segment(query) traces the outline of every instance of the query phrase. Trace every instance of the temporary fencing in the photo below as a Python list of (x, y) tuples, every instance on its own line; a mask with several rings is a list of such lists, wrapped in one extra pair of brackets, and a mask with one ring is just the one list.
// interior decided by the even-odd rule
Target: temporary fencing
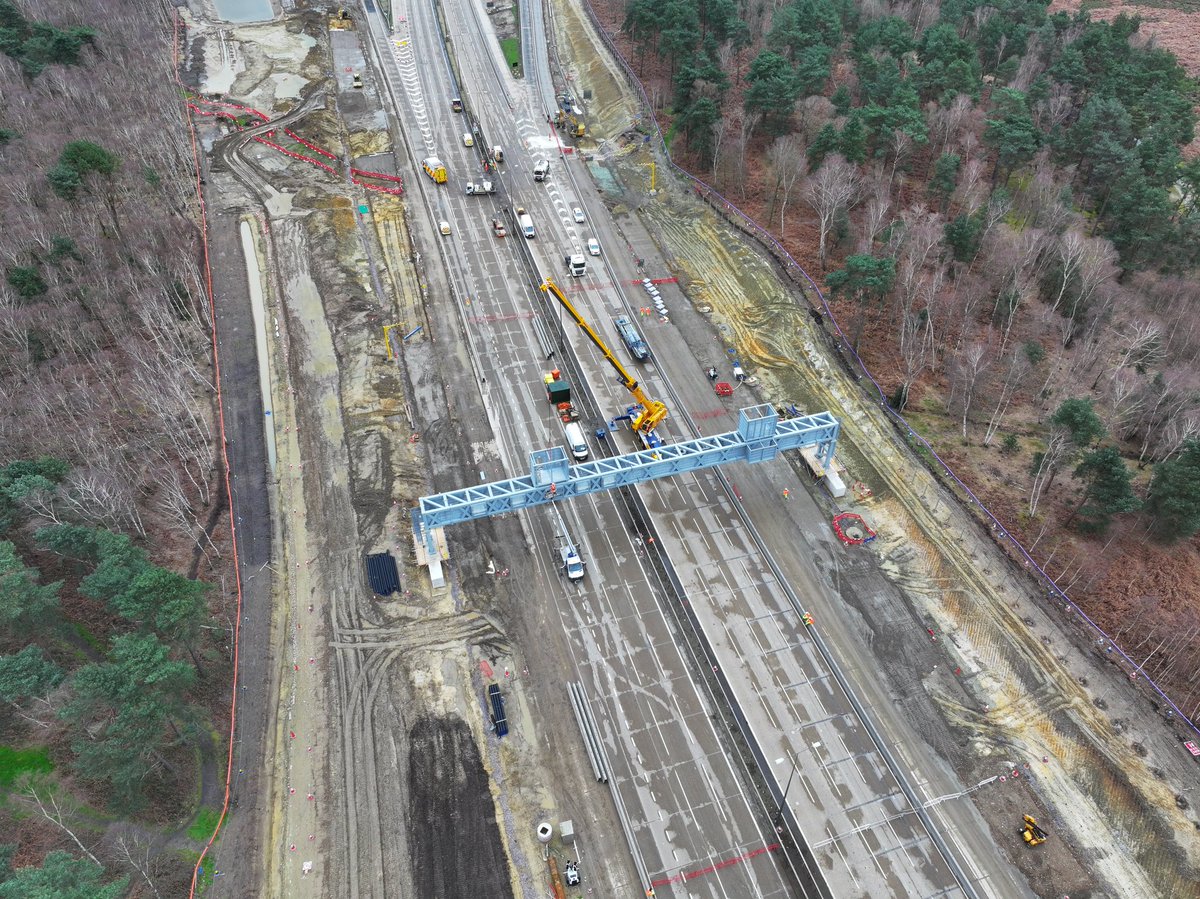
[(1009, 544), (1028, 568), (1039, 576), (1049, 598), (1062, 601), (1065, 611), (1076, 615), (1092, 631), (1110, 643), (1135, 676), (1141, 672), (1140, 682), (1145, 684), (1192, 730), (1200, 735), (1200, 727), (1184, 713), (1156, 682), (1142, 672), (1142, 666), (1132, 658), (1058, 586), (1053, 577), (1039, 565), (1029, 552), (1007, 529), (966, 483), (961, 480), (926, 440), (913, 430), (901, 414), (890, 406), (886, 393), (854, 349), (816, 282), (771, 233), (710, 185), (679, 166), (671, 157), (653, 111), (654, 107), (633, 68), (613, 42), (590, 0), (583, 0), (583, 5), (596, 31), (623, 72), (628, 84), (641, 98), (644, 118), (653, 130), (653, 138), (646, 136), (646, 142), (654, 140), (666, 163), (682, 180), (691, 183), (696, 194), (738, 228), (756, 238), (781, 264), (788, 277), (816, 296), (822, 313), (832, 324), (840, 343), (840, 347), (863, 373), (878, 396), (880, 407), (909, 438), (922, 446), (936, 462), (941, 473), (958, 487), (989, 522), (996, 538)]
[[(189, 889), (189, 897), (195, 897), (201, 867), (227, 817), (230, 800), (237, 721), (240, 667), (241, 625), (243, 618), (243, 589), (240, 558), (238, 550), (236, 512), (231, 484), (231, 474), (221, 380), (221, 370), (217, 336), (217, 315), (212, 283), (212, 273), (208, 240), (206, 204), (199, 180), (201, 172), (199, 147), (193, 120), (189, 113), (193, 104), (185, 103), (182, 111), (189, 130), (194, 163), (204, 265), (205, 290), (210, 308), (211, 334), (218, 425), (221, 444), (219, 448), (224, 466), (224, 482), (231, 539), (236, 603), (233, 632), (233, 651), (230, 717), (224, 792), (218, 820), (195, 865)], [(175, 9), (175, 27), (173, 31), (174, 73), (178, 83), (180, 35), (184, 25)]]
[[(256, 117), (263, 123), (271, 122), (270, 117), (255, 108), (231, 102), (205, 98), (187, 91), (187, 106), (193, 112), (202, 116), (220, 118), (229, 122), (238, 130), (243, 130), (244, 126), (240, 119), (246, 116)], [(403, 197), (403, 179), (399, 176), (363, 170), (351, 167), (351, 182), (368, 190)], [(289, 157), (309, 164), (336, 176), (339, 172), (331, 166), (304, 154), (289, 149), (270, 139), (275, 136), (275, 129), (253, 137), (254, 140)], [(337, 155), (296, 134), (293, 130), (285, 128), (283, 133), (299, 144), (327, 159), (339, 160)], [(370, 178), (389, 181), (400, 186), (394, 187), (385, 187), (364, 182), (360, 178)], [(215, 108), (208, 109), (204, 108), (199, 104), (204, 104)]]

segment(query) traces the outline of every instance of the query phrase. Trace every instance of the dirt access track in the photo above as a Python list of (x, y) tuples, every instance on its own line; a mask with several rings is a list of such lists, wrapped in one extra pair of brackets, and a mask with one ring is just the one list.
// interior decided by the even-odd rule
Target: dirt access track
[[(643, 226), (662, 248), (696, 308), (706, 310), (723, 346), (735, 349), (761, 382), (762, 399), (835, 412), (843, 426), (838, 452), (866, 492), (850, 492), (835, 508), (861, 513), (881, 536), (872, 546), (878, 567), (840, 592), (867, 635), (873, 665), (887, 680), (894, 695), (968, 786), (1007, 768), (1008, 778), (971, 795), (997, 838), (1040, 895), (1182, 896), (1195, 894), (1200, 853), (1196, 816), (1186, 795), (1197, 774), (1196, 762), (1137, 685), (1106, 661), (1105, 653), (995, 545), (988, 530), (962, 508), (911, 453), (874, 396), (864, 395), (859, 381), (831, 348), (828, 325), (755, 246), (677, 180), (659, 178), (660, 193), (652, 199), (641, 192), (651, 152), (642, 141), (600, 147), (620, 182), (634, 189), (613, 190), (607, 201), (617, 216), (627, 215), (631, 240)], [(563, 5), (557, 18), (560, 55), (573, 59), (574, 92), (593, 91), (591, 133), (614, 139), (643, 119), (616, 65), (600, 66), (597, 60), (611, 60), (581, 10)], [(1016, 832), (1023, 812), (1037, 815), (1055, 837), (1035, 851), (1025, 848)], [(712, 355), (711, 333), (698, 329), (691, 342), (700, 360)], [(877, 575), (886, 579), (903, 604), (889, 603), (871, 584)], [(659, 155), (659, 172), (670, 170)]]
[[(211, 239), (224, 250), (213, 277), (226, 333), (252, 327), (246, 258), (254, 258), (261, 277), (276, 463), (269, 479), (272, 525), (270, 564), (254, 572), (262, 601), (247, 608), (246, 639), (261, 641), (267, 663), (245, 686), (251, 717), (240, 720), (237, 765), (249, 787), (212, 854), (220, 875), (208, 892), (218, 896), (535, 896), (548, 887), (532, 825), (570, 815), (563, 803), (591, 779), (572, 734), (554, 733), (533, 707), (549, 701), (537, 681), (541, 623), (487, 567), (493, 558), (518, 560), (527, 547), (515, 520), (484, 522), (456, 529), (453, 589), (432, 593), (413, 557), (406, 510), (424, 493), (461, 485), (461, 471), (482, 471), (493, 457), (478, 392), (461, 390), (468, 360), (447, 310), (429, 301), (445, 284), (423, 242), (434, 239), (421, 210), (348, 181), (338, 161), (327, 172), (251, 139), (210, 115), (196, 119), (205, 139)], [(858, 677), (872, 671), (968, 787), (1002, 771), (1006, 777), (970, 795), (1038, 896), (1192, 896), (1200, 853), (1185, 791), (1197, 768), (1147, 702), (1012, 565), (916, 459), (839, 360), (800, 296), (746, 237), (666, 176), (653, 200), (640, 192), (651, 149), (622, 142), (638, 111), (575, 6), (553, 9), (559, 56), (575, 63), (573, 83), (592, 92), (590, 131), (603, 142), (601, 192), (631, 245), (678, 276), (695, 308), (672, 317), (702, 360), (713, 355), (714, 337), (751, 366), (762, 399), (833, 411), (843, 422), (842, 455), (867, 492), (838, 507), (861, 513), (881, 536), (870, 548), (848, 548), (844, 570), (825, 573), (863, 636)], [(371, 81), (359, 92), (347, 84), (357, 41), (314, 12), (270, 24), (220, 28), (189, 20), (183, 79), (209, 98), (240, 104), (286, 120), (295, 134), (363, 168), (413, 177), (392, 149), (388, 117)], [(501, 745), (487, 734), (481, 700), (484, 669), (511, 675), (513, 735)], [(384, 550), (400, 560), (403, 592), (380, 602), (365, 584), (362, 554)], [(1016, 828), (1025, 811), (1036, 815), (1053, 837), (1036, 851), (1023, 847)], [(617, 843), (605, 855), (612, 896), (624, 891), (627, 864)], [(583, 806), (597, 831), (617, 830), (601, 794)], [(388, 358), (383, 326), (412, 334), (399, 362)], [(262, 409), (256, 380), (246, 376), (225, 388)]]

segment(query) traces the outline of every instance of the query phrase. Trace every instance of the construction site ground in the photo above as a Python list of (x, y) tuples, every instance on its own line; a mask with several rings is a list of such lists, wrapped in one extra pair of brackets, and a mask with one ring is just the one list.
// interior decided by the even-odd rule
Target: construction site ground
[[(544, 896), (548, 883), (535, 825), (569, 817), (586, 824), (598, 895), (627, 891), (634, 879), (605, 790), (594, 783), (562, 689), (567, 655), (554, 613), (523, 600), (530, 550), (519, 522), (511, 517), (456, 527), (451, 535), (451, 589), (434, 592), (414, 557), (407, 512), (419, 496), (501, 474), (479, 393), (434, 248), (437, 238), (424, 213), (205, 122), (210, 222), (226, 402), (238, 412), (231, 434), (246, 596), (237, 762), (239, 803), (214, 851), (214, 896)], [(660, 175), (655, 198), (644, 192), (647, 148), (624, 139), (638, 111), (575, 6), (554, 5), (558, 52), (593, 98), (588, 107), (599, 189), (633, 251), (654, 271), (678, 276), (693, 306), (671, 316), (696, 353), (698, 378), (712, 358), (734, 347), (756, 377), (758, 398), (836, 413), (843, 425), (839, 455), (872, 495), (835, 505), (861, 514), (881, 537), (869, 547), (848, 547), (839, 572), (825, 572), (863, 636), (856, 676), (878, 678), (930, 743), (905, 750), (943, 757), (966, 787), (1003, 773), (1005, 777), (970, 794), (996, 838), (1041, 896), (1185, 896), (1193, 893), (1198, 859), (1195, 817), (1184, 794), (1196, 766), (1138, 689), (993, 545), (988, 533), (941, 488), (830, 349), (825, 329), (756, 248), (686, 189)], [(335, 82), (350, 77), (331, 62), (329, 21), (311, 11), (269, 24), (218, 28), (191, 21), (185, 82), (278, 117), (293, 111), (297, 133), (341, 156), (372, 156), (372, 169), (416, 177), (392, 152), (380, 95), (370, 82), (347, 101)], [(266, 468), (248, 291), (239, 233), (248, 222), (263, 279), (277, 463), (265, 486), (254, 481)], [(365, 582), (364, 554), (390, 550), (399, 560), (403, 590), (384, 601)], [(483, 692), (488, 672), (504, 685), (512, 731), (502, 742), (488, 732)], [(1053, 835), (1042, 847), (1026, 849), (1017, 830), (1023, 813), (1033, 813)], [(341, 52), (354, 53), (349, 30), (332, 32)], [(389, 360), (384, 325), (403, 353)]]

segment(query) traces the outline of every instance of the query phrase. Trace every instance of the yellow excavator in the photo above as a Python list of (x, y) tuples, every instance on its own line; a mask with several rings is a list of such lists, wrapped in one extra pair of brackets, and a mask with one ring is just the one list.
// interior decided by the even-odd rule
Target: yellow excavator
[(1028, 814), (1023, 816), (1024, 823), (1021, 830), (1024, 841), (1031, 846), (1036, 846), (1046, 842), (1049, 836), (1047, 832), (1038, 826), (1036, 819)]
[(576, 118), (573, 114), (565, 112), (560, 109), (555, 116), (555, 126), (566, 131), (568, 135), (577, 139), (585, 136), (586, 130), (585, 125)]
[(548, 293), (556, 299), (619, 375), (623, 386), (629, 391), (638, 405), (631, 407), (623, 418), (628, 417), (633, 427), (648, 448), (656, 448), (663, 443), (655, 432), (656, 427), (668, 416), (668, 409), (662, 402), (649, 398), (642, 389), (637, 380), (629, 374), (590, 325), (573, 306), (560, 289), (551, 279), (546, 279), (541, 286), (542, 291)]

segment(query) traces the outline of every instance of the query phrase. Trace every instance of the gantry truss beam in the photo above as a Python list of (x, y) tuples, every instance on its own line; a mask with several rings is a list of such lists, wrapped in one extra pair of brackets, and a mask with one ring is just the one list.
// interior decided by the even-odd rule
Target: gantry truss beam
[(772, 406), (764, 404), (739, 410), (738, 430), (571, 466), (563, 448), (555, 447), (531, 452), (530, 475), (461, 489), (422, 498), (411, 513), (416, 543), (426, 546), (431, 559), (435, 557), (434, 530), (445, 526), (516, 511), (566, 499), (735, 462), (756, 463), (773, 459), (781, 451), (816, 445), (822, 465), (828, 466), (833, 456), (840, 426), (829, 411), (782, 420)]

